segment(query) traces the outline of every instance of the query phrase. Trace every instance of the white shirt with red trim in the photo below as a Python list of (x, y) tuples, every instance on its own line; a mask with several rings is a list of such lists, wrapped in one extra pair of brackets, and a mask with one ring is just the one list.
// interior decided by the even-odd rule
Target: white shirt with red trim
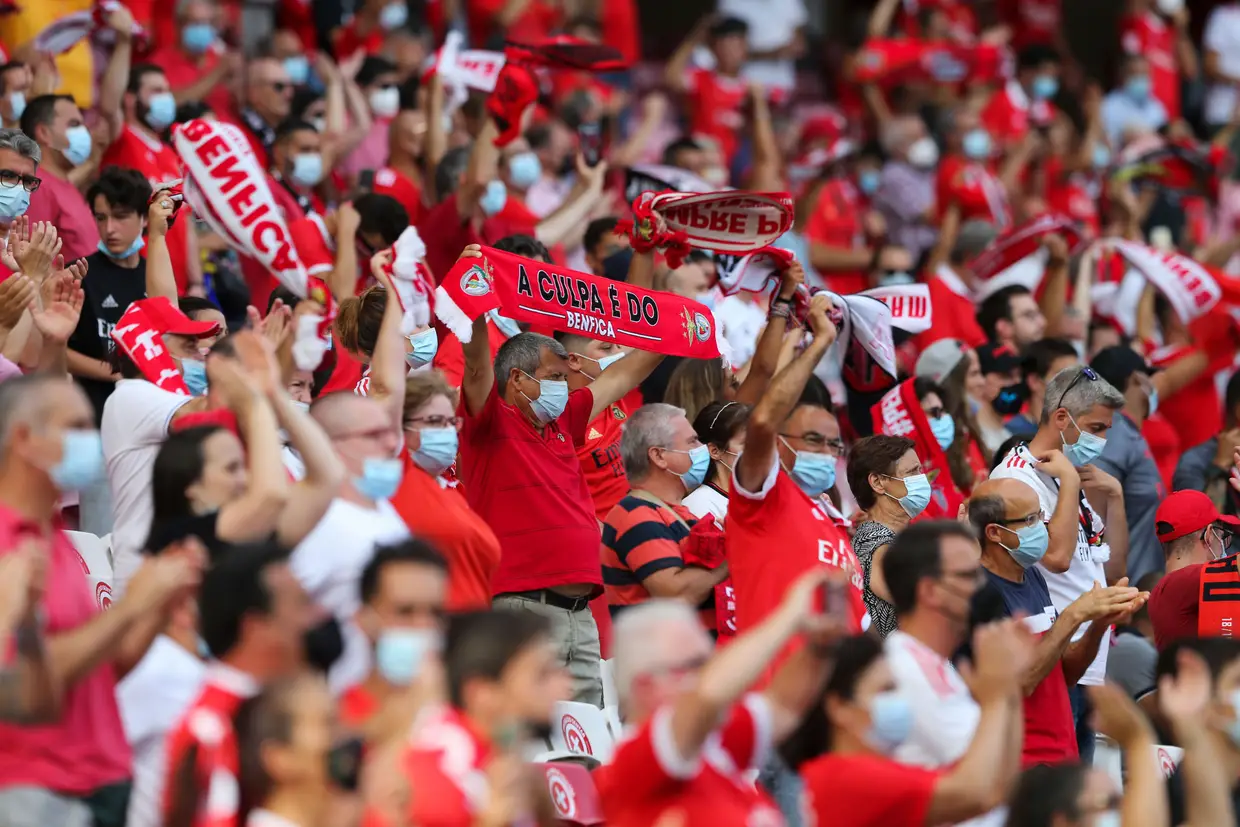
[(647, 827), (670, 808), (684, 813), (684, 827), (777, 827), (785, 822), (767, 795), (756, 788), (750, 774), (763, 764), (773, 743), (772, 709), (763, 695), (749, 694), (733, 708), (725, 723), (708, 737), (698, 756), (680, 756), (672, 730), (672, 706), (661, 707), (647, 722), (619, 743), (611, 763), (598, 768), (593, 774), (608, 827)]
[[(1107, 583), (1104, 565), (1110, 559), (1110, 546), (1102, 539), (1105, 526), (1103, 521), (1082, 496), (1078, 505), (1077, 544), (1068, 571), (1061, 573), (1052, 572), (1039, 564), (1056, 610), (1061, 613), (1073, 602), (1097, 583)], [(1037, 462), (1024, 444), (1013, 448), (990, 474), (991, 479), (1015, 479), (1027, 483), (1038, 495), (1040, 506), (1047, 519), (1053, 516), (1058, 500), (1059, 488), (1054, 480), (1036, 469)], [(1084, 685), (1101, 685), (1105, 679), (1107, 654), (1110, 647), (1111, 632), (1109, 628), (1103, 638), (1096, 657), (1079, 682)], [(1090, 626), (1086, 622), (1078, 630), (1073, 640), (1079, 639)]]

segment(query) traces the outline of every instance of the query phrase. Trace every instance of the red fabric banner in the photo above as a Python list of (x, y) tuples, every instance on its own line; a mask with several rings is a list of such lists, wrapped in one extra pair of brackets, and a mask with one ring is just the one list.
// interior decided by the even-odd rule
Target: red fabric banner
[[(931, 431), (929, 421), (915, 393), (913, 379), (908, 379), (889, 391), (871, 410), (875, 433), (906, 437), (914, 441), (915, 449), (924, 471), (931, 479), (931, 499), (921, 518), (928, 519), (956, 519), (960, 506), (966, 499), (952, 479), (946, 455)], [(958, 423), (957, 439), (968, 438)]]
[(657, 353), (703, 359), (726, 355), (726, 346), (711, 311), (700, 303), (665, 292), (651, 291), (483, 246), (483, 257), (460, 258), (437, 286), (433, 312), (463, 342), (471, 341), (473, 320), (493, 309), (510, 319)]

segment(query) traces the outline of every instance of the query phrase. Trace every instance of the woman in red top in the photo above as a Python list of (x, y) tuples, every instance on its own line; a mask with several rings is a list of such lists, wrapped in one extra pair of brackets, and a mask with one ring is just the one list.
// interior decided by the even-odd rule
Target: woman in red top
[(991, 675), (981, 670), (972, 685), (982, 712), (969, 750), (949, 773), (899, 763), (890, 757), (910, 733), (914, 718), (908, 700), (899, 691), (879, 640), (866, 634), (842, 640), (823, 698), (781, 748), (786, 761), (800, 772), (805, 786), (804, 805), (818, 823), (842, 827), (919, 827), (960, 822), (980, 815), (1003, 803), (1007, 786), (1018, 765), (1007, 737), (1018, 688), (1014, 670), (1000, 666)]
[(462, 493), (443, 476), (456, 461), (458, 433), (462, 419), (456, 415), (457, 395), (438, 371), (418, 372), (407, 379), (403, 414), (406, 466), (401, 485), (391, 502), (415, 536), (429, 541), (443, 554), (448, 564), (448, 593), (446, 607), (450, 612), (489, 609), (491, 604), (491, 577), (500, 561), (500, 546), (497, 538), (485, 521), (470, 509)]

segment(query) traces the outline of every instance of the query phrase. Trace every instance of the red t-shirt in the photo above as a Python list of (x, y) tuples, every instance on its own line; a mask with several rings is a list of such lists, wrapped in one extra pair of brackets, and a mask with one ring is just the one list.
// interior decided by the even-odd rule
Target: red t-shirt
[[(220, 59), (220, 54), (214, 50), (209, 50), (200, 57), (189, 56), (176, 45), (167, 45), (152, 54), (149, 61), (163, 69), (171, 88), (175, 91), (184, 89), (195, 83), (204, 75), (214, 70)], [(212, 110), (218, 118), (227, 119), (232, 116), (233, 104), (228, 85), (220, 83), (202, 99)], [(158, 42), (178, 44), (177, 35), (173, 34), (172, 38)], [(260, 153), (260, 158), (264, 158), (264, 154)]]
[[(0, 721), (0, 787), (33, 786), (70, 796), (85, 795), (104, 785), (118, 783), (132, 776), (132, 753), (122, 725), (115, 695), (116, 675), (112, 663), (106, 659), (65, 689), (61, 714), (55, 722), (26, 726)], [(88, 568), (57, 519), (50, 532), (5, 506), (0, 504), (0, 556), (15, 551), (24, 539), (48, 543), (46, 586), (42, 602), (47, 636), (63, 635), (94, 621), (101, 609), (94, 588), (86, 576)], [(3, 650), (7, 662), (12, 643), (6, 639)]]
[[(822, 565), (847, 572), (851, 578), (850, 605), (853, 630), (860, 631), (866, 613), (861, 570), (846, 533), (782, 471), (776, 458), (759, 492), (745, 492), (734, 476), (730, 487), (725, 542), (736, 601), (737, 634), (742, 634), (760, 623), (780, 606), (793, 582), (812, 567)], [(788, 644), (780, 659), (791, 653), (800, 644)]]
[(588, 387), (570, 393), (564, 413), (539, 433), (518, 408), (503, 401), (494, 386), (481, 411), (472, 416), (463, 398), (459, 410), (465, 421), (461, 436), (458, 470), (472, 510), (490, 525), (499, 540), (502, 551), (500, 564), (492, 579), (492, 591), (497, 594), (584, 583), (595, 585), (601, 592), (600, 536), (592, 500), (576, 455), (577, 447), (584, 444), (593, 404), (593, 395)]
[(414, 794), (410, 796), (409, 822), (424, 827), (471, 827), (485, 805), (488, 791), (488, 781), (485, 771), (493, 751), (488, 739), (481, 733), (456, 709), (441, 707), (423, 713), (405, 758), (404, 767)]
[(1120, 20), (1121, 44), (1125, 54), (1141, 54), (1149, 64), (1153, 95), (1162, 103), (1167, 112), (1169, 121), (1176, 121), (1181, 116), (1181, 80), (1176, 51), (1176, 33), (1174, 27), (1151, 9), (1140, 15), (1125, 14)]
[(782, 818), (766, 794), (758, 790), (745, 773), (762, 766), (772, 744), (772, 724), (770, 707), (764, 697), (752, 693), (734, 707), (726, 722), (707, 741), (697, 758), (685, 759), (676, 753), (671, 727), (671, 707), (662, 707), (630, 737), (619, 743), (612, 761), (593, 772), (608, 827), (648, 827), (667, 811), (679, 811), (683, 817), (683, 827), (744, 827), (783, 824)]
[(960, 156), (948, 155), (940, 164), (936, 186), (937, 203), (941, 214), (954, 204), (959, 206), (961, 222), (976, 219), (991, 221), (1003, 229), (1012, 223), (1012, 218), (1005, 187), (985, 164), (968, 160)]
[[(519, 43), (533, 43), (544, 39), (563, 22), (563, 13), (557, 3), (543, 0), (531, 0), (513, 22), (502, 32), (507, 40)], [(498, 31), (493, 19), (508, 4), (508, 0), (466, 0), (466, 12), (470, 43), (476, 48), (489, 48), (488, 39)]]
[(618, 49), (630, 64), (636, 64), (641, 57), (639, 25), (635, 0), (608, 0), (601, 5), (600, 22), (603, 35), (603, 42)]
[(1054, 106), (1045, 101), (1032, 101), (1017, 81), (1013, 80), (993, 94), (981, 114), (981, 121), (997, 144), (1003, 147), (1012, 147), (1023, 140), (1032, 126), (1049, 124), (1054, 114)]
[[(804, 230), (806, 238), (832, 247), (854, 249), (864, 246), (865, 240), (862, 217), (868, 205), (851, 180), (845, 177), (836, 177), (822, 186), (815, 205)], [(859, 271), (820, 273), (828, 288), (842, 295), (859, 292), (869, 287), (868, 275), (863, 269)]]
[(985, 343), (988, 339), (976, 320), (976, 308), (968, 287), (949, 267), (943, 264), (927, 283), (934, 315), (934, 323), (932, 327), (916, 336), (914, 340), (918, 350), (922, 351), (940, 339), (955, 338), (973, 349)]
[(625, 407), (625, 400), (621, 400), (590, 422), (584, 443), (578, 450), (578, 457), (594, 502), (596, 516), (600, 520), (605, 519), (608, 513), (627, 493), (629, 486), (620, 453), (620, 442), (623, 426), (632, 410)]
[[(180, 160), (173, 149), (157, 139), (153, 139), (126, 124), (117, 138), (105, 152), (102, 158), (101, 167), (116, 166), (138, 170), (153, 186), (182, 177)], [(188, 232), (192, 222), (188, 204), (183, 204), (166, 237), (167, 246), (179, 294), (184, 294), (188, 284)]]
[(1017, 52), (1030, 45), (1052, 45), (1056, 35), (1062, 24), (1062, 15), (1061, 0), (1000, 0), (999, 11), (1001, 20), (1013, 29), (1012, 48)]
[(1172, 424), (1160, 412), (1146, 419), (1141, 428), (1141, 433), (1147, 444), (1157, 467), (1164, 486), (1170, 491), (1175, 470), (1181, 456), (1183, 444), (1179, 435)]
[(738, 134), (745, 122), (741, 110), (748, 94), (747, 82), (743, 79), (721, 76), (710, 70), (693, 67), (686, 76), (686, 88), (692, 133), (707, 136), (717, 141), (726, 161), (730, 163), (739, 143)]
[(380, 707), (379, 701), (367, 690), (363, 684), (357, 684), (344, 691), (339, 700), (339, 718), (342, 723), (354, 729), (361, 729), (370, 718), (378, 712)]
[[(1226, 312), (1212, 312), (1188, 325), (1193, 337), (1207, 352), (1210, 362), (1205, 372), (1190, 384), (1160, 401), (1159, 414), (1174, 426), (1180, 437), (1182, 446), (1195, 446), (1221, 432), (1223, 424), (1221, 400), (1215, 378), (1218, 373), (1231, 370), (1237, 347), (1232, 325)], [(1151, 365), (1163, 369), (1192, 351), (1182, 346), (1169, 346), (1154, 351), (1149, 358)]]
[(1154, 643), (1160, 651), (1178, 640), (1197, 637), (1199, 626), (1199, 602), (1201, 594), (1201, 575), (1204, 564), (1198, 563), (1170, 572), (1160, 579), (1151, 592), (1147, 608), (1154, 633)]
[[(459, 389), (462, 385), (465, 365), (462, 346), (455, 334), (447, 333), (445, 337), (442, 330), (437, 352), (432, 362), (432, 366), (441, 372), (452, 387)], [(487, 327), (491, 359), (493, 360), (499, 349), (508, 337), (492, 322), (488, 320)]]
[(363, 373), (367, 366), (359, 362), (340, 346), (333, 330), (332, 337), (332, 346), (336, 361), (331, 375), (323, 389), (320, 395), (341, 391), (353, 391), (362, 377)]
[(924, 827), (935, 789), (941, 776), (939, 772), (897, 762), (883, 756), (862, 754), (840, 754), (828, 753), (802, 766), (800, 773), (804, 786), (805, 808), (813, 823), (835, 827)]
[(390, 167), (384, 167), (375, 171), (372, 191), (377, 194), (385, 195), (394, 198), (404, 207), (409, 216), (410, 223), (416, 225), (421, 219), (425, 211), (422, 202), (422, 194), (420, 188), (404, 174)]
[(57, 177), (45, 167), (41, 172), (42, 183), (39, 189), (31, 194), (29, 207), (25, 214), (31, 223), (38, 221), (51, 222), (57, 229), (62, 245), (60, 253), (66, 262), (97, 253), (99, 237), (92, 209), (87, 203), (82, 193), (69, 180)]
[(493, 531), (469, 506), (460, 490), (442, 487), (440, 480), (415, 465), (405, 451), (405, 469), (401, 484), (391, 502), (414, 536), (428, 540), (442, 553), (448, 565), (448, 590), (446, 609), (453, 612), (490, 609), (492, 595), (491, 580), (500, 562), (500, 544)]
[(259, 687), (252, 677), (214, 661), (208, 668), (202, 691), (168, 738), (164, 787), (164, 811), (166, 816), (177, 809), (184, 763), (191, 748), (196, 748), (192, 773), (196, 803), (193, 827), (237, 827), (239, 803), (239, 758), (233, 719), (242, 702), (258, 693)]

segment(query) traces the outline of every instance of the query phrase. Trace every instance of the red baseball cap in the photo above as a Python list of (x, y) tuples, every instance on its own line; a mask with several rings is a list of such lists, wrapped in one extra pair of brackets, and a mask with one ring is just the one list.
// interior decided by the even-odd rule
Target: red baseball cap
[(1233, 531), (1240, 531), (1240, 518), (1220, 515), (1212, 500), (1201, 491), (1191, 490), (1181, 490), (1171, 494), (1157, 507), (1155, 528), (1158, 539), (1162, 542), (1169, 542), (1204, 529), (1216, 523), (1221, 523)]
[(161, 334), (169, 334), (203, 338), (215, 335), (221, 330), (218, 322), (195, 321), (186, 316), (171, 300), (163, 296), (156, 296), (133, 303), (140, 308), (154, 329)]

